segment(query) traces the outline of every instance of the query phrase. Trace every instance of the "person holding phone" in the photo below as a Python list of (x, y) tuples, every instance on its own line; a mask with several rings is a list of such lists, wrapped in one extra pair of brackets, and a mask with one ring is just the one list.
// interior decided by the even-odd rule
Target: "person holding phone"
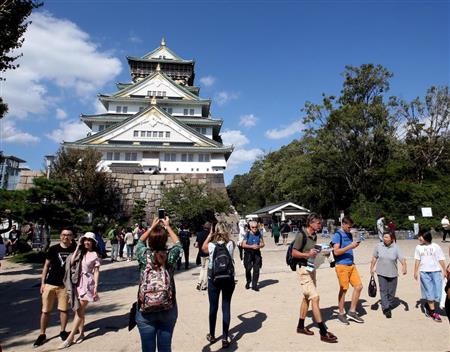
[[(343, 216), (341, 229), (338, 229), (334, 235), (332, 240), (334, 257), (335, 257), (335, 268), (339, 283), (338, 306), (339, 311), (338, 320), (344, 324), (349, 326), (349, 322), (347, 316), (352, 320), (358, 323), (363, 323), (364, 321), (356, 311), (356, 307), (359, 300), (360, 295), (363, 288), (359, 273), (354, 263), (353, 249), (357, 248), (360, 243), (360, 238), (356, 241), (354, 240), (350, 230), (354, 223), (354, 221), (348, 216)], [(349, 287), (351, 284), (354, 290), (350, 307), (350, 309), (345, 315), (344, 306), (346, 293)]]

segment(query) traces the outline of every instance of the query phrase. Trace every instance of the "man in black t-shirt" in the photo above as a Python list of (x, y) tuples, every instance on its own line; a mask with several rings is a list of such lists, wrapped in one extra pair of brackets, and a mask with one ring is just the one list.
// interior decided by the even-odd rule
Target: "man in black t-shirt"
[[(178, 235), (183, 248), (185, 263), (185, 269), (187, 270), (189, 267), (189, 254), (190, 240), (191, 234), (189, 230), (185, 229), (185, 225), (181, 225), (180, 228)], [(177, 262), (177, 270), (180, 270), (181, 264), (181, 257), (180, 257)]]
[(40, 334), (34, 344), (34, 348), (40, 346), (46, 342), (46, 330), (50, 313), (54, 306), (55, 298), (58, 302), (58, 309), (60, 312), (60, 322), (61, 328), (60, 337), (63, 342), (67, 338), (68, 334), (65, 330), (68, 319), (68, 307), (67, 292), (63, 282), (65, 271), (65, 263), (68, 257), (75, 251), (76, 245), (72, 240), (73, 234), (71, 230), (67, 229), (63, 229), (60, 234), (60, 242), (56, 245), (51, 246), (47, 252), (44, 266), (41, 277), (41, 285), (40, 292), (42, 296), (42, 311), (40, 321)]

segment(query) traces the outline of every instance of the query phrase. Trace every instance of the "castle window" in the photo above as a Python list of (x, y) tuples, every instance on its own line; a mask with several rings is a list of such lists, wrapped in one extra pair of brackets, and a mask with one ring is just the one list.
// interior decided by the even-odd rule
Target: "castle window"
[(151, 131), (147, 131), (147, 137), (151, 137), (152, 136), (152, 132)]
[(190, 109), (189, 111), (189, 115), (194, 115), (194, 109)]
[(157, 138), (158, 134), (158, 132), (156, 131), (154, 131), (152, 132), (153, 138)]
[(128, 111), (128, 107), (126, 106), (124, 106), (122, 111), (123, 113), (127, 113)]
[(184, 109), (183, 114), (184, 115), (188, 115), (188, 109)]
[(120, 152), (114, 152), (114, 160), (120, 160)]
[(161, 130), (159, 133), (158, 131), (158, 136), (159, 138), (163, 138), (164, 136), (164, 134)]
[(210, 157), (209, 154), (199, 154), (199, 162), (208, 162), (210, 161)]
[(170, 138), (170, 132), (165, 132), (165, 136), (166, 138)]
[(188, 154), (188, 160), (189, 162), (193, 162), (194, 158), (194, 155), (192, 154)]
[(168, 113), (171, 114), (173, 113), (173, 109), (169, 107), (167, 110)]
[(166, 97), (166, 91), (163, 91), (162, 94), (163, 97)]
[(186, 162), (187, 160), (187, 154), (181, 154), (181, 160), (182, 162)]
[(116, 113), (121, 113), (122, 109), (122, 107), (120, 106), (116, 106)]
[(126, 152), (125, 155), (125, 160), (128, 161), (136, 161), (137, 159), (137, 153), (135, 152)]
[(147, 96), (151, 96), (150, 97), (152, 96), (152, 91), (147, 91)]
[(134, 138), (135, 137), (138, 137), (139, 135), (139, 131), (135, 130), (133, 133)]
[(146, 135), (146, 131), (141, 131), (141, 137), (145, 137)]
[(106, 155), (106, 160), (112, 160), (113, 158), (113, 153), (111, 152), (107, 152)]
[(205, 128), (201, 128), (201, 133), (205, 135), (207, 133), (207, 129)]
[(99, 125), (98, 130), (100, 132), (104, 130), (105, 126), (103, 125)]
[(176, 154), (174, 153), (165, 153), (164, 156), (164, 161), (169, 162), (175, 162), (176, 160)]

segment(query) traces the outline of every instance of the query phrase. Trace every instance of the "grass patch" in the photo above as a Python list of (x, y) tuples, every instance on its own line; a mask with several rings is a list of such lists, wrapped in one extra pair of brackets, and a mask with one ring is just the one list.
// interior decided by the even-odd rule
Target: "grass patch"
[(14, 263), (27, 264), (43, 264), (45, 261), (45, 257), (46, 253), (42, 251), (31, 251), (29, 252), (16, 254), (15, 256), (8, 258), (8, 260)]

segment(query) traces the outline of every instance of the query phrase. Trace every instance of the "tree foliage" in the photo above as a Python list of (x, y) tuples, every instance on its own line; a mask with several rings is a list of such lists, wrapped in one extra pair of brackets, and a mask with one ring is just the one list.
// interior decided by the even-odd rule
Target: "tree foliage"
[[(320, 213), (326, 217), (337, 218), (341, 210), (351, 214), (360, 226), (372, 228), (381, 212), (401, 226), (412, 227), (407, 217), (413, 215), (420, 219), (420, 207), (432, 206), (435, 216), (439, 217), (449, 212), (448, 194), (450, 158), (450, 138), (449, 129), (450, 99), (448, 87), (430, 87), (423, 102), (418, 98), (409, 103), (385, 95), (389, 90), (389, 81), (393, 74), (380, 65), (365, 64), (359, 67), (347, 66), (344, 75), (343, 87), (338, 97), (323, 94), (320, 104), (307, 102), (303, 110), (306, 115), (304, 120), (306, 128), (301, 138), (291, 143), (255, 162), (248, 173), (236, 176), (227, 188), (231, 201), (238, 211), (248, 214), (261, 207), (281, 201), (290, 200)], [(421, 223), (434, 224), (436, 220), (419, 219)]]
[(67, 182), (69, 186), (67, 190), (74, 204), (83, 209), (92, 213), (94, 217), (105, 217), (109, 218), (114, 217), (121, 211), (121, 201), (120, 194), (115, 183), (110, 174), (105, 171), (97, 169), (97, 166), (101, 159), (101, 153), (95, 150), (90, 148), (82, 150), (76, 149), (65, 149), (61, 148), (57, 153), (55, 161), (52, 165), (50, 171), (50, 178)]
[(190, 182), (185, 179), (179, 185), (172, 187), (167, 187), (163, 189), (163, 194), (161, 204), (170, 218), (177, 223), (182, 223), (192, 229), (199, 229), (204, 222), (213, 220), (215, 213), (229, 213), (231, 210), (228, 198), (225, 193), (215, 190), (209, 189), (207, 184), (201, 184)]
[[(27, 20), (33, 9), (40, 7), (43, 3), (30, 0), (1, 0), (0, 5), (0, 73), (10, 69), (14, 69), (19, 66), (15, 62), (22, 54), (11, 53), (13, 50), (21, 47), (24, 41), (23, 35), (27, 28), (27, 27), (31, 22)], [(7, 113), (7, 106), (0, 97), (0, 119)]]
[(142, 224), (146, 219), (146, 213), (145, 208), (147, 204), (147, 202), (143, 199), (135, 199), (133, 207), (131, 217), (133, 222), (135, 223)]

